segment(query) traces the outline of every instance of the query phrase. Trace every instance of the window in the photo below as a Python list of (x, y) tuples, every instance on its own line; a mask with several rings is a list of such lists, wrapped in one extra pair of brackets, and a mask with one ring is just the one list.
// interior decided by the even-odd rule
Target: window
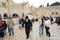
[(56, 11), (56, 16), (58, 14)]
[(15, 13), (11, 16), (14, 18), (17, 18), (18, 16), (19, 15)]
[(52, 14), (53, 15), (54, 15), (53, 11)]

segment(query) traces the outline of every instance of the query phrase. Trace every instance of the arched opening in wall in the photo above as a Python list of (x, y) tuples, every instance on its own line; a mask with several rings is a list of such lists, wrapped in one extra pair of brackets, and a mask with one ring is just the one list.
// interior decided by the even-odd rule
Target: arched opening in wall
[(18, 16), (18, 14), (14, 13), (12, 16), (12, 18), (17, 18)]
[(0, 19), (2, 19), (1, 14), (0, 15)]
[(6, 12), (3, 16), (5, 18), (3, 19), (8, 19), (8, 16)]
[(58, 12), (56, 12), (56, 15), (58, 15)]
[(54, 15), (54, 12), (52, 12), (52, 15)]

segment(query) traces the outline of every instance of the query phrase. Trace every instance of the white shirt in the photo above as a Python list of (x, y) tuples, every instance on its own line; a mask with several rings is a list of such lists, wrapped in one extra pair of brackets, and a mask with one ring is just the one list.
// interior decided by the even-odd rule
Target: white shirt
[(50, 20), (45, 20), (44, 23), (45, 26), (49, 26), (51, 24)]

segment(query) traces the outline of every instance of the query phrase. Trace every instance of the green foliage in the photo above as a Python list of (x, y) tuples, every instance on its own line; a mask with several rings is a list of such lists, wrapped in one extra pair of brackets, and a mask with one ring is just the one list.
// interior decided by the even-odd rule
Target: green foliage
[(59, 2), (56, 2), (50, 5), (51, 6), (59, 6), (60, 4)]

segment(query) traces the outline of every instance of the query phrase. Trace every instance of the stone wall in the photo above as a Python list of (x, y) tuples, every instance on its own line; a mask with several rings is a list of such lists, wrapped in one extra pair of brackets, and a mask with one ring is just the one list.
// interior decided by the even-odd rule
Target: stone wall
[[(57, 7), (53, 6), (55, 7), (42, 7), (38, 8), (32, 7), (29, 6), (28, 1), (24, 6), (23, 3), (17, 4), (15, 4), (12, 0), (8, 0), (8, 2), (7, 2), (9, 5), (2, 6), (1, 4), (2, 0), (0, 0), (0, 13), (2, 16), (2, 18), (4, 14), (7, 13), (7, 14), (12, 16), (14, 13), (17, 14), (17, 15), (22, 17), (22, 14), (23, 12), (26, 17), (27, 15), (31, 18), (30, 16), (34, 17), (32, 18), (36, 17), (34, 18), (41, 17), (41, 15), (47, 16), (50, 17), (50, 16), (55, 17), (60, 16), (60, 6), (55, 6)], [(3, 2), (5, 2), (4, 0)], [(11, 2), (11, 6), (10, 4)]]

